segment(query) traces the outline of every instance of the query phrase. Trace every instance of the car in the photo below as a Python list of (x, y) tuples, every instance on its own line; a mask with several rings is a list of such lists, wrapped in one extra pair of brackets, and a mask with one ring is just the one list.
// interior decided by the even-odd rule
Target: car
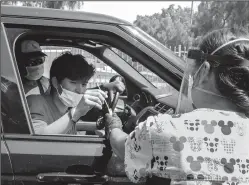
[[(1, 10), (1, 139), (1, 179), (3, 184), (25, 185), (30, 184), (114, 184), (120, 185), (132, 184), (125, 175), (123, 162), (112, 153), (109, 142), (102, 135), (87, 129), (84, 124), (97, 124), (94, 119), (83, 120), (77, 124), (77, 129), (86, 133), (82, 135), (38, 135), (34, 133), (28, 106), (18, 68), (15, 52), (17, 43), (26, 39), (36, 40), (48, 55), (47, 70), (51, 64), (51, 55), (58, 50), (76, 50), (85, 55), (93, 56), (95, 64), (98, 65), (97, 75), (93, 78), (101, 84), (104, 75), (108, 74), (108, 79), (117, 74), (124, 78), (126, 86), (126, 94), (119, 97), (119, 103), (115, 110), (125, 115), (122, 121), (129, 123), (130, 115), (126, 115), (126, 107), (136, 113), (132, 123), (137, 123), (141, 121), (149, 114), (156, 112), (162, 113), (171, 108), (175, 110), (185, 62), (170, 50), (131, 23), (110, 16), (93, 13), (67, 11), (63, 10), (43, 9), (24, 7), (6, 6), (2, 5)], [(168, 88), (158, 88), (154, 79), (159, 79)], [(138, 69), (135, 65), (147, 70)]]

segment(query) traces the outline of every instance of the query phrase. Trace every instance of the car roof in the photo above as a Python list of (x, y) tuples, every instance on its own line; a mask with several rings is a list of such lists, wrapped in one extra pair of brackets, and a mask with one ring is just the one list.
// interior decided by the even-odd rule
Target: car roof
[(123, 20), (110, 16), (102, 14), (94, 13), (79, 11), (71, 11), (54, 9), (44, 8), (38, 8), (30, 7), (16, 6), (2, 5), (1, 8), (1, 16), (4, 17), (8, 16), (21, 17), (27, 17), (36, 19), (39, 18), (47, 19), (47, 18), (51, 19), (70, 20), (79, 21), (90, 22), (95, 22), (111, 24), (115, 24), (120, 25), (120, 24), (125, 25), (132, 25), (130, 22)]

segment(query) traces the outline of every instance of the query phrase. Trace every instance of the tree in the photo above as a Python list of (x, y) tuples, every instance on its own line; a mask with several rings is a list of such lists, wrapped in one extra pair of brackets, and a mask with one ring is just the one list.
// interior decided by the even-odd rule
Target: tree
[(153, 37), (163, 44), (167, 46), (173, 46), (182, 45), (187, 47), (192, 45), (196, 46), (201, 39), (203, 35), (215, 29), (219, 29), (227, 27), (241, 27), (246, 29), (249, 31), (249, 1), (203, 1), (199, 4), (197, 12), (193, 13), (192, 18), (192, 25), (191, 22), (191, 9), (189, 8), (174, 7), (174, 5), (170, 5), (167, 9), (162, 9), (162, 12), (149, 16), (138, 16), (134, 24), (136, 25)]
[(1, 4), (6, 5), (16, 5), (18, 1), (1, 1)]
[(151, 16), (137, 16), (137, 20), (133, 23), (163, 44), (169, 46), (182, 45), (187, 46), (191, 45), (192, 41), (190, 30), (191, 20), (190, 21), (191, 15), (191, 10), (190, 8), (186, 8), (182, 9), (179, 5), (176, 9), (174, 5), (170, 5), (168, 9), (162, 9), (162, 13), (157, 13)]
[(2, 4), (12, 5), (16, 5), (18, 4), (22, 6), (40, 7), (45, 8), (61, 9), (65, 9), (74, 10), (75, 8), (79, 9), (83, 4), (83, 1), (45, 1), (39, 0), (41, 1), (2, 1)]
[(218, 29), (226, 27), (243, 27), (248, 29), (249, 21), (249, 2), (247, 1), (234, 1), (236, 2), (230, 1), (226, 2), (222, 1), (205, 1), (200, 3), (198, 7), (198, 11), (195, 15), (195, 23), (196, 23), (192, 30), (195, 34), (195, 36), (203, 35), (204, 34), (214, 29)]

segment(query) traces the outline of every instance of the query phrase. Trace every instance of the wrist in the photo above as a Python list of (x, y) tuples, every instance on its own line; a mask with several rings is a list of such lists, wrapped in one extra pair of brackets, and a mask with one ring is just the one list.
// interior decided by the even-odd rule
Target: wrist
[(73, 112), (73, 117), (78, 120), (83, 116), (85, 116), (90, 109), (89, 107), (91, 106), (84, 106), (84, 110), (82, 107), (76, 106), (78, 107), (72, 108), (74, 109)]
[(122, 131), (122, 129), (120, 128), (114, 127), (116, 128), (113, 128), (109, 129), (107, 135), (108, 133), (107, 138), (108, 139), (110, 139), (111, 135), (119, 130)]

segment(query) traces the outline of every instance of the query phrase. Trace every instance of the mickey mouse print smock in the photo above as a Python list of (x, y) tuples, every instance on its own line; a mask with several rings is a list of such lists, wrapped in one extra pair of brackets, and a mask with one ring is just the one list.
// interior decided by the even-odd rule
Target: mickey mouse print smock
[(249, 184), (249, 120), (245, 115), (232, 112), (209, 109), (198, 109), (192, 112), (180, 115), (166, 115), (151, 116), (144, 122), (139, 124), (126, 140), (125, 149), (125, 170), (130, 180), (135, 183), (141, 182), (153, 175), (160, 177), (169, 178), (174, 182), (178, 182), (178, 184), (223, 184), (230, 185), (234, 184), (239, 185)]

